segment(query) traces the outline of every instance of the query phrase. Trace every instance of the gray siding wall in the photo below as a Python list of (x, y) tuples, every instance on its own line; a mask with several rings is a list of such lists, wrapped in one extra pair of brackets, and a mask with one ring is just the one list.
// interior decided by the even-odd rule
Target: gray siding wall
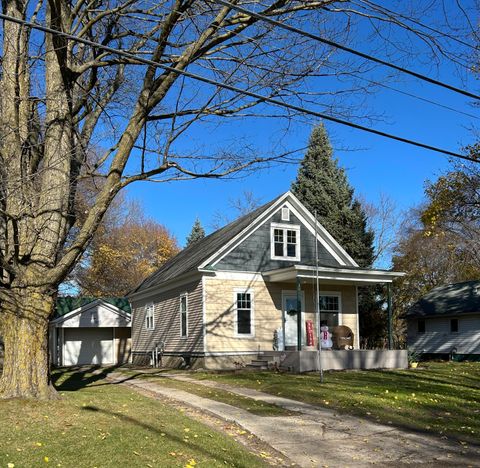
[[(407, 342), (409, 347), (419, 352), (449, 354), (455, 347), (458, 354), (480, 354), (480, 314), (467, 316), (436, 318), (425, 318), (425, 333), (418, 333), (417, 320), (409, 320), (407, 332), (408, 338)], [(458, 318), (458, 332), (450, 332), (450, 322), (451, 318)]]
[[(267, 221), (216, 265), (215, 268), (219, 270), (230, 270), (259, 272), (288, 267), (296, 264), (309, 265), (315, 265), (315, 242), (314, 237), (292, 213), (290, 213), (290, 221), (281, 221), (281, 208)], [(300, 261), (271, 260), (271, 222), (283, 224), (300, 225), (300, 244), (301, 250)], [(333, 266), (339, 266), (337, 260), (318, 242), (319, 263), (322, 265)]]
[[(132, 300), (132, 354), (149, 352), (154, 349), (156, 343), (165, 342), (165, 353), (195, 353), (204, 352), (203, 337), (202, 284), (201, 279), (191, 283), (175, 288), (144, 300)], [(183, 292), (188, 294), (188, 334), (186, 338), (180, 336), (180, 296)], [(154, 302), (154, 330), (147, 330), (145, 326), (145, 305)]]

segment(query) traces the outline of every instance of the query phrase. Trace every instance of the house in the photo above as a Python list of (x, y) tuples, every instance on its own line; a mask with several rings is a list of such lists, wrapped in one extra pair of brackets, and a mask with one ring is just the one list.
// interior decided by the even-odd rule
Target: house
[[(316, 352), (318, 323), (315, 302), (317, 276), (319, 284), (321, 322), (333, 329), (337, 326), (349, 327), (353, 334), (354, 348), (359, 349), (358, 286), (390, 283), (400, 273), (360, 268), (347, 253), (292, 193), (287, 192), (249, 214), (233, 222), (183, 250), (144, 281), (128, 295), (132, 308), (132, 359), (134, 364), (150, 364), (161, 351), (163, 366), (183, 364), (211, 368), (230, 368), (247, 364), (259, 355), (292, 359), (290, 367), (301, 370), (316, 366)], [(330, 364), (333, 368), (356, 367), (406, 367), (406, 354), (368, 354), (333, 350), (329, 356), (337, 360)]]
[(468, 358), (480, 358), (480, 281), (469, 281), (436, 287), (424, 296), (411, 307), (405, 315), (407, 322), (407, 341), (409, 348), (428, 357), (447, 357), (455, 355), (457, 359)]
[(55, 314), (49, 325), (49, 343), (51, 364), (58, 366), (96, 365), (112, 365), (124, 363), (130, 361), (131, 337), (131, 312), (128, 300), (124, 298), (112, 298), (106, 299), (59, 297), (56, 302)]

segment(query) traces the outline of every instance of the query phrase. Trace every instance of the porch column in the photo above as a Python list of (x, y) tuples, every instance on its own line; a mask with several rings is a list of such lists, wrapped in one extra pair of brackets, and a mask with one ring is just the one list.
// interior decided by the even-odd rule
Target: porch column
[(301, 317), (302, 319), (301, 302), (301, 285), (299, 277), (297, 275), (296, 282), (296, 300), (297, 306), (296, 304), (297, 314), (297, 347), (298, 351), (301, 351), (302, 347), (302, 322)]
[(392, 322), (392, 302), (391, 287), (391, 283), (387, 283), (387, 309), (388, 331), (388, 349), (391, 350), (393, 349), (393, 343)]

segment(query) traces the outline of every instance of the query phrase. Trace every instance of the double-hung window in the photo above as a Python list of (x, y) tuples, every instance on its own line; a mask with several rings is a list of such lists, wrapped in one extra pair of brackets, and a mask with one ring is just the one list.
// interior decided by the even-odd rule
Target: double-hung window
[(180, 336), (183, 337), (187, 337), (188, 335), (188, 295), (185, 293), (180, 296)]
[(271, 258), (274, 259), (289, 260), (300, 261), (300, 226), (290, 225), (273, 224), (271, 226)]
[(154, 303), (150, 303), (145, 306), (145, 328), (148, 330), (153, 330), (154, 328)]
[(339, 293), (326, 293), (324, 294), (320, 293), (319, 300), (321, 319), (321, 325), (326, 325), (330, 328), (340, 325), (341, 302), (341, 298)]
[(234, 295), (235, 305), (235, 334), (240, 337), (254, 337), (253, 316), (253, 292), (246, 290), (248, 291), (236, 291)]

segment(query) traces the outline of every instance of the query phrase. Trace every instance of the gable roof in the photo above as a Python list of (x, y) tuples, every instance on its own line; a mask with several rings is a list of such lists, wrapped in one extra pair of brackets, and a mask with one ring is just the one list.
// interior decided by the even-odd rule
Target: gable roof
[[(142, 292), (155, 286), (175, 279), (181, 276), (214, 266), (218, 259), (227, 254), (230, 247), (240, 244), (247, 233), (257, 228), (261, 222), (277, 209), (285, 202), (289, 202), (298, 212), (313, 234), (315, 225), (315, 218), (291, 192), (286, 192), (248, 214), (238, 219), (198, 241), (183, 250), (164, 264), (154, 273), (148, 277), (127, 295), (130, 296)], [(340, 260), (341, 265), (357, 267), (356, 263), (325, 229), (321, 224), (317, 222), (318, 237), (335, 257)]]
[(86, 306), (96, 301), (110, 304), (128, 314), (131, 314), (131, 309), (130, 304), (127, 298), (102, 298), (84, 297), (62, 296), (57, 298), (53, 319), (64, 316), (69, 313), (75, 310)]
[(409, 309), (405, 315), (406, 318), (420, 318), (425, 317), (462, 315), (476, 313), (480, 313), (480, 281), (468, 281), (440, 286), (433, 289), (419, 300)]
[(154, 273), (145, 279), (141, 284), (128, 294), (132, 294), (146, 289), (152, 286), (175, 278), (181, 275), (195, 270), (205, 260), (211, 256), (252, 223), (254, 219), (258, 217), (278, 200), (284, 196), (282, 195), (244, 216), (216, 231), (179, 252), (179, 253), (164, 264)]

